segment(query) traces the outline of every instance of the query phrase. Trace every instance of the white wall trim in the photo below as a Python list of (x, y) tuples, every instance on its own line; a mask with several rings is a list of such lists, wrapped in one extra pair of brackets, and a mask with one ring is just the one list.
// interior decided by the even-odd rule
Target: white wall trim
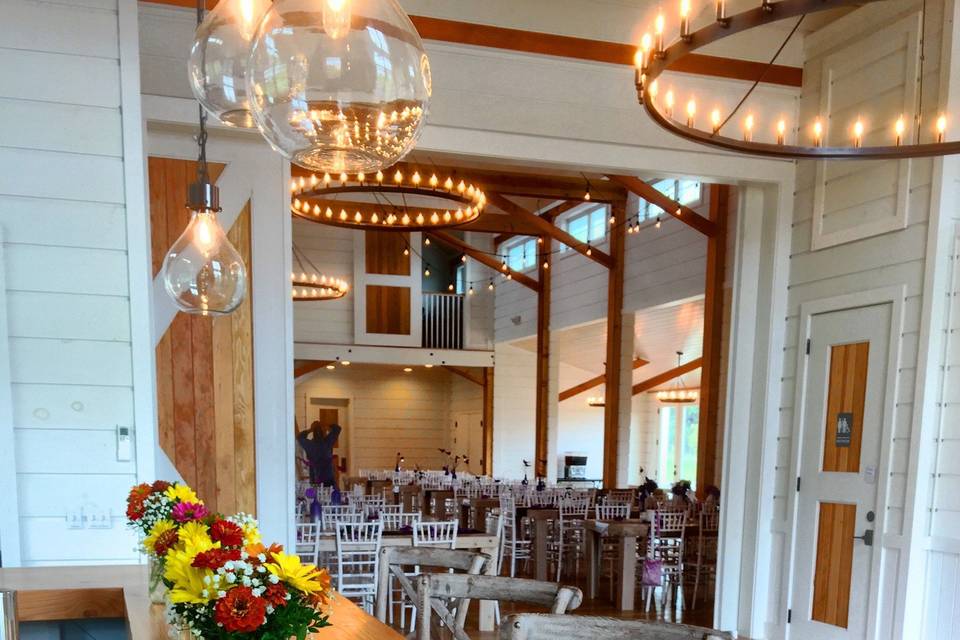
[(3, 567), (16, 567), (21, 565), (21, 555), (16, 453), (11, 387), (12, 381), (10, 365), (9, 336), (7, 320), (6, 285), (4, 251), (4, 231), (0, 226), (0, 487), (4, 487), (0, 494), (0, 552)]
[[(899, 368), (907, 286), (902, 284), (810, 301), (800, 304), (797, 354), (804, 353), (806, 341), (810, 336), (813, 316), (826, 313), (876, 305), (891, 304), (891, 314), (884, 395), (883, 422), (880, 436), (881, 446), (877, 477), (885, 480), (877, 483), (876, 513), (885, 514), (889, 481), (891, 438), (899, 377), (897, 373)], [(807, 357), (797, 356), (796, 383), (792, 440), (796, 444), (791, 453), (791, 478), (798, 477), (801, 464), (808, 361)], [(876, 638), (883, 549), (890, 546), (892, 536), (885, 536), (883, 520), (877, 519), (876, 550), (872, 556), (867, 615), (867, 638)], [(792, 603), (795, 562), (798, 500), (796, 492), (789, 491), (787, 513), (790, 521), (785, 548), (786, 569), (784, 576), (788, 607)], [(788, 626), (786, 636), (790, 637)]]
[(348, 360), (358, 363), (410, 365), (424, 365), (429, 364), (474, 367), (489, 367), (494, 365), (494, 350), (450, 350), (387, 346), (332, 344), (297, 342), (294, 346), (294, 358), (299, 359), (322, 360)]
[(137, 478), (141, 483), (155, 480), (157, 441), (156, 377), (155, 352), (152, 331), (152, 310), (150, 288), (152, 266), (150, 224), (146, 199), (148, 194), (144, 140), (145, 124), (141, 117), (140, 68), (138, 18), (138, 2), (134, 0), (119, 0), (118, 17), (121, 114), (123, 137), (123, 164), (127, 237), (127, 258), (129, 281), (130, 324), (134, 409), (136, 468)]

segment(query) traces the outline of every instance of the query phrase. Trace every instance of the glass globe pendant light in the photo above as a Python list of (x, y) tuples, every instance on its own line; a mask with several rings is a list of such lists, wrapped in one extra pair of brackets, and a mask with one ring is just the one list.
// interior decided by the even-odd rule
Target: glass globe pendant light
[(300, 166), (325, 173), (372, 173), (388, 168), (406, 155), (418, 141), (427, 115), (432, 88), (429, 62), (418, 33), (396, 0), (276, 0), (263, 18), (251, 46), (247, 76), (251, 110), (262, 135), (281, 154)]
[(206, 144), (205, 113), (200, 106), (200, 133), (197, 138), (200, 150), (197, 181), (189, 186), (187, 207), (191, 210), (190, 222), (168, 252), (162, 266), (165, 289), (180, 310), (192, 314), (207, 316), (226, 315), (237, 309), (245, 298), (247, 278), (246, 269), (242, 257), (229, 241), (217, 218), (220, 209), (218, 188), (210, 182), (206, 159)]
[[(270, 6), (270, 0), (219, 0), (215, 8), (204, 17), (197, 28), (188, 64), (189, 79), (194, 96), (214, 117), (227, 126), (253, 129), (256, 125), (249, 109), (246, 76), (247, 62), (251, 41), (264, 14)], [(198, 6), (198, 18), (204, 9)]]

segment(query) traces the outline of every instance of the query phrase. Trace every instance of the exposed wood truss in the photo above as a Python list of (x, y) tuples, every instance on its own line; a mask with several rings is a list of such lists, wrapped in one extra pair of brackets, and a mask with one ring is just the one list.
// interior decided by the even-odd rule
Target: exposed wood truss
[(703, 351), (703, 368), (701, 376), (700, 412), (699, 416), (697, 470), (697, 488), (702, 493), (706, 487), (716, 482), (717, 434), (721, 427), (720, 410), (720, 380), (723, 357), (722, 332), (724, 316), (724, 290), (726, 255), (726, 239), (728, 212), (733, 201), (730, 185), (710, 185), (709, 217), (719, 232), (708, 239), (707, 250), (706, 284), (704, 306)]
[[(561, 402), (580, 394), (588, 390), (604, 384), (606, 377), (605, 373), (589, 379), (581, 383), (560, 392), (559, 399)], [(649, 361), (642, 358), (636, 358), (633, 362), (633, 368), (634, 370), (649, 364)]]
[[(538, 215), (540, 217), (552, 223), (560, 215), (585, 203), (582, 200), (576, 201), (569, 200), (561, 202), (552, 208)], [(494, 238), (494, 246), (497, 247), (504, 242), (514, 236), (523, 234), (523, 232), (517, 232), (515, 233), (501, 233)], [(525, 221), (521, 221), (514, 216), (508, 216), (509, 220), (514, 220), (518, 223), (524, 226), (530, 226)], [(534, 235), (532, 233), (523, 235)]]
[(493, 475), (493, 459), (494, 415), (494, 366), (482, 368), (484, 382), (483, 387), (482, 424), (483, 433), (482, 444), (482, 466), (484, 475)]
[(609, 269), (614, 265), (610, 255), (583, 242), (536, 214), (525, 209), (498, 193), (487, 191), (486, 195), (489, 203), (537, 228), (539, 233), (559, 241), (578, 252)]
[(702, 358), (698, 358), (633, 385), (632, 394), (637, 395), (654, 389), (680, 376), (702, 367)]
[(717, 236), (718, 231), (717, 224), (699, 215), (692, 209), (681, 204), (666, 196), (649, 184), (638, 178), (631, 176), (624, 176), (612, 175), (610, 180), (622, 185), (638, 196), (664, 210), (670, 215), (683, 222), (692, 228), (709, 237)]
[[(424, 16), (410, 15), (410, 19), (423, 39), (430, 40), (605, 63), (634, 67), (635, 45), (499, 27)], [(709, 55), (689, 54), (681, 61), (671, 66), (670, 71), (754, 82), (759, 77), (763, 83), (792, 87), (802, 87), (802, 68), (783, 65), (768, 65), (756, 62)], [(191, 0), (148, 0), (153, 3), (192, 8), (197, 4)], [(215, 0), (205, 0), (208, 9), (216, 5)]]
[(425, 232), (427, 236), (458, 250), (488, 267), (500, 273), (507, 274), (515, 281), (535, 291), (540, 291), (540, 285), (537, 281), (522, 273), (505, 267), (490, 255), (477, 249), (456, 237), (442, 231)]
[(482, 373), (478, 374), (464, 368), (450, 365), (443, 365), (443, 368), (477, 385), (482, 386), (484, 385), (484, 376)]

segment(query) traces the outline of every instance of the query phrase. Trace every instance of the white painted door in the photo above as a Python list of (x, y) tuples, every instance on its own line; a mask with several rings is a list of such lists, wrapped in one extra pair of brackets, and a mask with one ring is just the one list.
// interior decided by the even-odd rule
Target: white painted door
[(883, 427), (891, 305), (886, 304), (814, 315), (811, 319), (804, 395), (801, 399), (803, 416), (793, 588), (789, 637), (805, 640), (865, 640), (875, 599), (872, 576), (876, 541), (870, 539), (878, 530), (877, 485)]

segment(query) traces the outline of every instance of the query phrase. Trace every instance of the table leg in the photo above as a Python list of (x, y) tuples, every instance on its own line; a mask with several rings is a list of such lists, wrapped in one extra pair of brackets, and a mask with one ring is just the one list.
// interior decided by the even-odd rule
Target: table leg
[(586, 544), (586, 561), (588, 574), (587, 589), (587, 599), (596, 599), (598, 587), (598, 582), (599, 566), (601, 550), (601, 537), (597, 531), (589, 530), (585, 532), (587, 537)]
[(536, 534), (535, 545), (535, 576), (537, 580), (546, 581), (548, 568), (547, 559), (548, 520), (544, 518), (537, 518), (535, 521), (535, 530)]
[(617, 599), (616, 606), (622, 611), (632, 611), (634, 607), (636, 571), (636, 551), (637, 537), (625, 536), (619, 539), (619, 555), (621, 566), (618, 588), (616, 593)]

